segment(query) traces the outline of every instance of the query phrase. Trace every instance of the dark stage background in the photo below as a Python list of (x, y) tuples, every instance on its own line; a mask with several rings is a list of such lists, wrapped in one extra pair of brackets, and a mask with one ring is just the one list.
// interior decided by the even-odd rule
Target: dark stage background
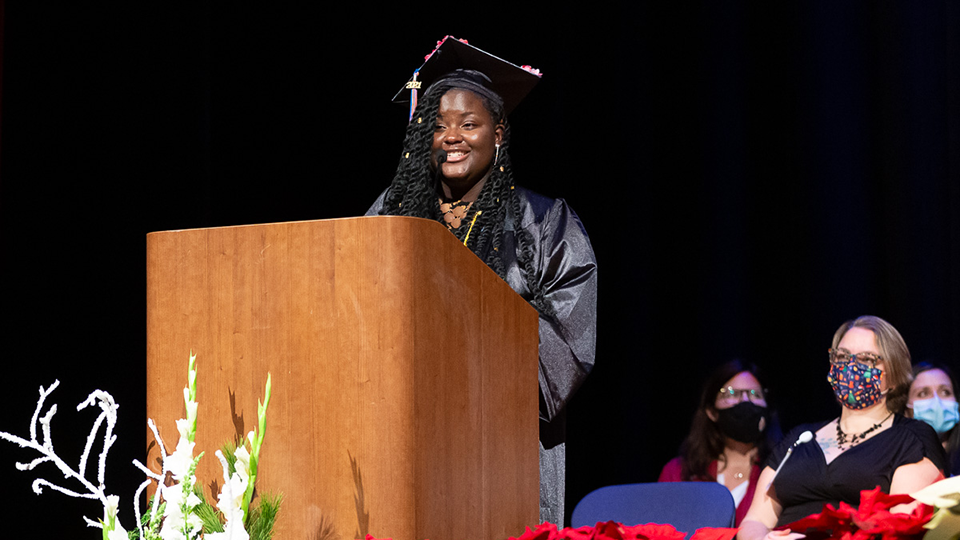
[[(53, 439), (62, 456), (78, 456), (94, 413), (73, 409), (94, 387), (110, 391), (120, 403), (119, 441), (108, 464), (108, 488), (125, 498), (120, 518), (132, 526), (130, 498), (140, 479), (129, 461), (141, 455), (145, 438), (145, 234), (150, 231), (361, 215), (389, 181), (399, 156), (406, 111), (389, 100), (444, 34), (452, 34), (505, 58), (542, 69), (543, 81), (513, 115), (513, 155), (518, 181), (537, 191), (570, 201), (594, 240), (600, 274), (599, 339), (596, 369), (569, 407), (568, 511), (587, 492), (604, 484), (653, 481), (685, 435), (704, 374), (735, 355), (758, 362), (770, 372), (768, 384), (785, 428), (837, 414), (825, 377), (828, 342), (841, 321), (866, 313), (883, 316), (902, 332), (916, 358), (957, 362), (960, 321), (960, 2), (659, 2), (442, 5), (388, 4), (197, 2), (13, 2), (6, 4), (3, 52), (0, 256), (2, 260), (0, 348), (5, 384), (0, 429), (25, 435), (39, 386), (61, 379)], [(0, 486), (22, 522), (42, 529), (41, 537), (94, 538), (79, 516), (100, 514), (97, 503), (29, 491), (34, 474), (17, 471), (12, 463), (34, 458), (6, 443), (0, 446)], [(48, 466), (41, 475), (54, 481), (58, 475)]]

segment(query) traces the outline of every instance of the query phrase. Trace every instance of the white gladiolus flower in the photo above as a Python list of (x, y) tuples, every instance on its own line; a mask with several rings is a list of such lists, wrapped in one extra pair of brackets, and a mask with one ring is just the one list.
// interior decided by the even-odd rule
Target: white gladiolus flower
[(104, 522), (109, 523), (115, 521), (118, 511), (119, 501), (119, 497), (115, 495), (108, 495), (107, 498), (107, 503), (104, 508), (105, 512)]
[[(247, 487), (247, 478), (239, 472), (244, 468), (239, 460), (235, 463), (237, 471), (228, 477), (229, 466), (226, 459), (221, 451), (217, 450), (216, 455), (220, 461), (223, 471), (224, 484), (218, 497), (217, 507), (225, 517), (224, 532), (216, 533), (209, 533), (205, 535), (205, 540), (249, 540), (249, 536), (243, 525), (244, 517), (242, 506), (243, 496)], [(241, 452), (242, 446), (235, 451), (235, 456)]]
[(234, 453), (236, 460), (235, 467), (237, 471), (243, 479), (244, 483), (249, 482), (250, 468), (250, 456), (249, 452), (243, 444), (236, 449)]
[(169, 515), (173, 512), (180, 512), (180, 505), (182, 497), (182, 487), (178, 484), (167, 486), (160, 486), (159, 490), (162, 498), (166, 503), (165, 515)]
[(170, 528), (168, 529), (165, 523), (160, 532), (160, 536), (162, 540), (188, 540), (181, 530)]
[(179, 482), (186, 478), (193, 463), (194, 459), (193, 452), (195, 443), (189, 441), (188, 434), (191, 423), (183, 418), (176, 421), (177, 428), (180, 435), (175, 451), (164, 459), (164, 467), (171, 472), (175, 480)]
[(218, 497), (217, 508), (223, 513), (225, 520), (223, 533), (212, 533), (205, 536), (210, 540), (249, 540), (249, 536), (243, 525), (244, 516), (241, 505), (246, 486), (246, 482), (238, 473), (234, 473), (229, 481), (225, 485)]
[[(155, 471), (134, 459), (134, 465), (148, 477), (138, 488), (134, 498), (134, 510), (139, 536), (165, 540), (201, 540), (203, 523), (197, 512), (203, 501), (194, 491), (196, 486), (195, 467), (203, 453), (194, 456), (198, 409), (196, 386), (195, 356), (191, 354), (188, 370), (189, 385), (182, 390), (187, 417), (175, 421), (179, 439), (173, 453), (168, 453), (154, 420), (148, 420), (148, 425), (158, 443), (162, 462), (160, 471)], [(51, 462), (66, 478), (78, 481), (84, 489), (75, 491), (40, 478), (33, 482), (33, 490), (38, 494), (47, 487), (70, 496), (102, 501), (104, 509), (103, 519), (98, 521), (83, 517), (89, 527), (102, 527), (104, 540), (127, 540), (129, 535), (119, 522), (119, 496), (105, 494), (104, 472), (107, 453), (118, 437), (112, 433), (116, 424), (118, 406), (109, 394), (98, 389), (77, 407), (78, 411), (93, 405), (99, 406), (100, 412), (88, 436), (76, 471), (53, 451), (51, 420), (58, 410), (55, 404), (44, 411), (45, 400), (60, 382), (56, 381), (48, 388), (40, 387), (40, 395), (30, 424), (29, 439), (0, 431), (0, 438), (34, 450), (41, 455), (30, 462), (15, 464), (19, 470), (32, 470), (40, 464)], [(223, 532), (205, 534), (205, 540), (251, 540), (244, 525), (253, 491), (265, 423), (266, 407), (270, 399), (271, 379), (268, 373), (265, 402), (258, 405), (258, 430), (250, 431), (245, 442), (234, 451), (235, 472), (230, 473), (228, 463), (220, 451), (216, 452), (224, 470), (224, 483), (216, 506), (224, 518)], [(86, 478), (87, 465), (101, 429), (103, 428), (102, 449), (98, 456), (96, 480)], [(151, 482), (157, 482), (157, 492), (146, 515), (141, 515), (139, 500), (141, 494)], [(169, 486), (163, 485), (168, 472), (176, 482)], [(164, 509), (160, 515), (161, 500)]]
[(234, 473), (230, 479), (225, 485), (218, 498), (218, 502), (217, 506), (225, 515), (236, 509), (240, 509), (243, 495), (247, 487), (247, 480), (238, 473)]
[[(202, 526), (202, 520), (191, 511), (200, 501), (193, 493), (184, 494), (182, 485), (174, 485), (161, 488), (163, 497), (166, 501), (166, 507), (163, 524), (160, 531), (160, 535), (163, 540), (193, 540), (199, 537)], [(185, 517), (182, 507), (185, 503), (189, 513)], [(188, 535), (184, 535), (183, 531), (186, 526)]]
[(180, 482), (189, 475), (190, 469), (194, 460), (193, 451), (195, 443), (188, 442), (185, 438), (181, 438), (174, 453), (168, 456), (164, 460), (164, 465), (172, 474), (175, 480)]
[(194, 401), (189, 401), (185, 403), (186, 407), (186, 415), (188, 419), (193, 420), (197, 419), (198, 413), (198, 402)]
[(183, 390), (184, 398), (186, 409), (186, 415), (187, 419), (195, 419), (197, 416), (198, 402), (194, 401), (190, 399), (190, 389), (186, 387)]
[(176, 422), (176, 426), (181, 440), (189, 440), (189, 434), (191, 423), (188, 419), (178, 419)]
[(104, 508), (104, 527), (107, 528), (107, 540), (128, 540), (128, 534), (119, 523), (116, 518), (117, 518), (119, 503), (119, 497), (115, 495), (107, 496), (107, 502)]

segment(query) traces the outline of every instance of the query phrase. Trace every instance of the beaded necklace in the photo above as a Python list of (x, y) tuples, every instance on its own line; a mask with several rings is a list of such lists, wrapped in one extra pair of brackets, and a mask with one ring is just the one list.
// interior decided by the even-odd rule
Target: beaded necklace
[[(883, 423), (891, 417), (894, 414), (891, 412), (887, 417), (872, 426), (860, 434), (853, 434), (849, 442), (851, 445), (847, 448), (851, 448), (864, 440), (867, 435), (881, 427)], [(841, 452), (844, 451), (843, 445), (847, 444), (847, 439), (848, 435), (842, 429), (840, 425), (840, 420), (838, 417), (836, 429), (837, 431), (836, 435), (838, 448)]]
[[(453, 202), (446, 203), (440, 198), (440, 206), (443, 221), (447, 228), (452, 231), (459, 228), (463, 221), (467, 219), (469, 211), (473, 205), (473, 201), (469, 202), (465, 202), (461, 199)], [(477, 210), (470, 221), (466, 234), (464, 235), (462, 243), (466, 246), (475, 224), (482, 213), (482, 210)]]
[(463, 219), (466, 217), (473, 202), (466, 203), (462, 200), (446, 203), (441, 201), (440, 209), (443, 215), (443, 219), (448, 228), (453, 229), (459, 228)]

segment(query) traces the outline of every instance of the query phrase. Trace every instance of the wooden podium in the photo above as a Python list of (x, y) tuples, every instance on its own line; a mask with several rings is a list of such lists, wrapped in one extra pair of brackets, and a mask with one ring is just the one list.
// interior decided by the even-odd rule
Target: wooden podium
[[(537, 312), (438, 222), (405, 217), (365, 217), (151, 233), (147, 237), (147, 414), (156, 421), (169, 453), (179, 440), (174, 420), (184, 417), (182, 396), (189, 352), (197, 353), (199, 418), (195, 454), (205, 452), (197, 473), (208, 500), (214, 503), (223, 476), (214, 450), (254, 428), (268, 371), (272, 373), (273, 387), (257, 490), (281, 491), (284, 498), (275, 539), (362, 539), (367, 534), (399, 540), (502, 540), (538, 523), (539, 501), (537, 363)], [(148, 466), (159, 472), (159, 449), (148, 434)]]

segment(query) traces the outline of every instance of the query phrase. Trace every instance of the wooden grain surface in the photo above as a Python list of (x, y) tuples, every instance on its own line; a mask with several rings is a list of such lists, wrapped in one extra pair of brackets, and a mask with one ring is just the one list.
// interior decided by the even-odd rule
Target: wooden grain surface
[[(205, 452), (198, 473), (212, 502), (223, 478), (214, 450), (253, 429), (268, 371), (274, 382), (257, 489), (282, 492), (285, 497), (276, 539), (322, 538), (325, 526), (333, 538), (393, 537), (398, 540), (500, 539), (518, 535), (538, 520), (537, 393), (537, 313), (438, 223), (399, 217), (368, 217), (151, 233), (147, 238), (147, 414), (157, 422), (169, 452), (177, 443), (176, 419), (183, 417), (182, 393), (190, 350), (198, 354), (198, 452)], [(159, 450), (148, 433), (148, 462), (158, 471)]]

